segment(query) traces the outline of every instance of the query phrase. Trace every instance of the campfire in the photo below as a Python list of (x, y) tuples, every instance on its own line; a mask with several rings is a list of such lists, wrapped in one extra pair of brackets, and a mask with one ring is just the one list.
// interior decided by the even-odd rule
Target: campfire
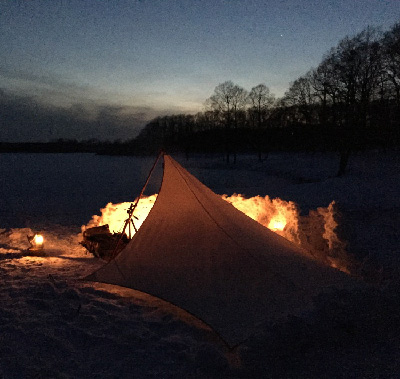
[[(118, 233), (122, 231), (125, 221), (127, 218), (127, 212), (132, 203), (130, 201), (118, 204), (108, 203), (105, 208), (101, 208), (101, 216), (97, 215), (94, 215), (88, 224), (83, 229), (106, 225), (108, 225), (111, 233)], [(139, 229), (145, 219), (150, 211), (157, 197), (157, 193), (148, 197), (144, 196), (141, 198), (133, 214), (133, 224), (136, 229)], [(131, 231), (131, 235), (132, 237), (135, 233), (134, 227)]]
[(223, 194), (223, 199), (231, 203), (233, 206), (261, 224), (285, 238), (299, 245), (298, 229), (299, 211), (297, 206), (294, 202), (282, 200), (278, 198), (272, 199), (268, 196), (263, 197), (258, 196), (247, 198), (240, 194), (235, 194), (229, 197)]
[[(264, 197), (258, 196), (247, 198), (240, 194), (233, 194), (232, 196), (222, 195), (223, 199), (248, 216), (269, 229), (310, 252), (313, 256), (338, 269), (347, 272), (347, 255), (345, 249), (346, 245), (337, 234), (338, 214), (334, 201), (328, 207), (310, 211), (309, 215), (300, 217), (300, 210), (296, 203), (278, 198), (271, 199), (268, 195)], [(117, 204), (109, 203), (101, 211), (101, 215), (94, 215), (88, 224), (82, 227), (83, 235), (88, 234), (88, 229), (107, 226), (107, 233), (118, 235), (121, 233), (127, 217), (127, 211), (132, 203), (126, 202)], [(126, 229), (124, 238), (131, 238), (143, 223), (157, 198), (157, 194), (141, 198), (133, 214), (132, 220), (133, 226)]]

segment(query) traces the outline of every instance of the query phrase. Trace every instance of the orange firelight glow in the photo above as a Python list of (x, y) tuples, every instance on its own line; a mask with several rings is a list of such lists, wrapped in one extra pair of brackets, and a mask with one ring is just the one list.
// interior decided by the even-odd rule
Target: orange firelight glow
[[(82, 227), (82, 230), (93, 227), (105, 225), (109, 225), (109, 228), (112, 233), (116, 233), (121, 231), (125, 222), (128, 217), (127, 211), (132, 203), (130, 201), (118, 204), (108, 203), (105, 208), (101, 209), (102, 216), (94, 215), (88, 225)], [(156, 201), (157, 194), (149, 196), (143, 196), (140, 200), (133, 214), (133, 223), (136, 229), (139, 229), (145, 219)], [(135, 234), (135, 230), (131, 230), (131, 236)]]
[(223, 195), (222, 198), (232, 204), (233, 206), (264, 226), (296, 244), (299, 244), (298, 228), (299, 212), (297, 205), (293, 202), (283, 200), (278, 198), (272, 199), (268, 196), (255, 196), (250, 198), (246, 198), (240, 194), (234, 194), (230, 196)]
[[(228, 202), (254, 220), (295, 244), (309, 251), (313, 251), (313, 256), (320, 256), (332, 266), (346, 272), (346, 259), (345, 242), (340, 239), (336, 232), (337, 222), (337, 213), (334, 201), (325, 208), (319, 208), (315, 211), (310, 211), (309, 215), (300, 216), (300, 211), (297, 204), (291, 201), (286, 201), (279, 198), (272, 199), (268, 196), (256, 196), (247, 198), (240, 194), (233, 194), (232, 196), (222, 195), (222, 199)], [(132, 202), (116, 204), (109, 203), (101, 211), (101, 216), (94, 215), (88, 224), (82, 227), (82, 231), (89, 228), (108, 224), (111, 232), (120, 232), (128, 216), (127, 212)], [(157, 194), (141, 198), (133, 214), (133, 222), (138, 230), (156, 201)], [(136, 233), (131, 230), (131, 236)]]
[(269, 223), (268, 226), (269, 229), (275, 231), (283, 231), (286, 225), (286, 219), (281, 215), (277, 215), (279, 216), (274, 216)]

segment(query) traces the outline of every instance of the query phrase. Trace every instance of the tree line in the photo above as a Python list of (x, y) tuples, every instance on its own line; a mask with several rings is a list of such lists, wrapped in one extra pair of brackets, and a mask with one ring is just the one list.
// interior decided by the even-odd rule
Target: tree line
[(176, 115), (159, 117), (149, 122), (133, 142), (134, 150), (151, 153), (163, 148), (169, 151), (186, 151), (225, 152), (227, 162), (235, 162), (237, 153), (245, 151), (257, 152), (259, 159), (271, 150), (331, 150), (340, 152), (341, 160), (340, 174), (344, 170), (351, 151), (367, 148), (398, 145), (400, 140), (400, 23), (396, 23), (390, 30), (383, 32), (376, 28), (368, 27), (353, 37), (345, 37), (336, 46), (326, 53), (318, 67), (311, 69), (292, 83), (282, 98), (277, 99), (270, 91), (266, 84), (260, 84), (248, 90), (229, 80), (217, 85), (213, 93), (205, 102), (204, 111), (194, 115)]
[(385, 31), (370, 27), (353, 36), (344, 38), (324, 55), (320, 64), (291, 83), (289, 88), (281, 98), (276, 98), (265, 83), (259, 84), (248, 90), (231, 81), (226, 81), (217, 85), (209, 98), (205, 100), (204, 111), (194, 114), (180, 114), (154, 118), (144, 127), (136, 138), (123, 142), (101, 142), (95, 139), (79, 142), (75, 140), (59, 140), (44, 144), (20, 144), (0, 143), (0, 151), (94, 152), (108, 154), (154, 154), (163, 149), (169, 152), (192, 152), (225, 153), (227, 163), (236, 162), (237, 154), (244, 152), (255, 153), (260, 161), (271, 151), (336, 151), (340, 153), (339, 175), (344, 173), (350, 154), (354, 151), (372, 148), (400, 146), (400, 22)]

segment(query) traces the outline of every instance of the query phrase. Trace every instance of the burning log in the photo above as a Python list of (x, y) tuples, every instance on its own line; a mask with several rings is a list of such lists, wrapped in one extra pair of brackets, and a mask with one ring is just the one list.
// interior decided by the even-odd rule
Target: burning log
[[(92, 254), (96, 257), (100, 258), (104, 260), (108, 261), (117, 254), (127, 245), (130, 240), (124, 233), (121, 238), (121, 233), (111, 233), (109, 229), (109, 224), (105, 225), (89, 228), (83, 231), (83, 240), (79, 243), (88, 250)], [(115, 251), (117, 245), (118, 243), (118, 249)]]

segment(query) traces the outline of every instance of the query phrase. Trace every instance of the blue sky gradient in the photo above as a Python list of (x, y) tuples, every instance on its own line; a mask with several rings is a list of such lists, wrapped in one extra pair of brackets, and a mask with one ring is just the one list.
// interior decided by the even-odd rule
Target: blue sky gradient
[[(113, 110), (114, 115), (134, 114), (137, 130), (148, 120), (157, 115), (183, 112), (192, 113), (202, 110), (204, 102), (213, 92), (216, 85), (230, 79), (249, 90), (257, 84), (264, 83), (278, 96), (282, 96), (290, 83), (311, 68), (317, 66), (325, 53), (347, 35), (354, 35), (369, 25), (381, 27), (384, 31), (400, 20), (400, 1), (396, 0), (179, 0), (128, 0), (102, 1), (54, 0), (42, 1), (0, 0), (0, 88), (5, 95), (24, 97), (40, 104), (67, 110), (80, 109), (83, 118), (98, 118), (100, 107)], [(8, 140), (13, 136), (11, 130), (7, 135)]]

